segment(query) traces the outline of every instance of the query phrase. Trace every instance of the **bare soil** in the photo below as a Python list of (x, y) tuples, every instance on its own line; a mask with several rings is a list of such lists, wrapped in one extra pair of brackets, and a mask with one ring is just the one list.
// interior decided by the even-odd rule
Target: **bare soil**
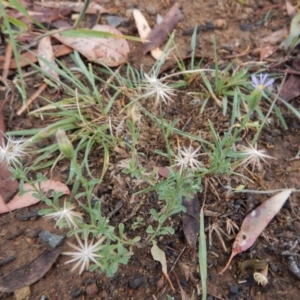
[[(71, 266), (64, 264), (69, 258), (61, 255), (55, 264), (43, 278), (31, 286), (31, 299), (72, 299), (78, 295), (78, 299), (129, 300), (167, 299), (167, 294), (177, 299), (182, 299), (173, 271), (170, 275), (176, 291), (172, 291), (166, 280), (160, 287), (162, 275), (160, 264), (152, 259), (149, 248), (142, 242), (146, 239), (145, 226), (132, 233), (130, 226), (138, 215), (149, 221), (149, 209), (161, 207), (154, 193), (136, 197), (134, 203), (130, 202), (131, 195), (138, 190), (130, 177), (119, 171), (117, 180), (108, 174), (99, 188), (98, 197), (105, 195), (106, 205), (103, 206), (103, 215), (109, 214), (121, 199), (125, 203), (111, 218), (111, 225), (116, 225), (126, 219), (125, 226), (127, 236), (141, 235), (143, 241), (132, 249), (133, 254), (127, 266), (121, 266), (114, 277), (108, 278), (103, 274), (84, 272), (82, 276), (75, 272), (70, 272)], [(218, 274), (227, 261), (230, 253), (233, 240), (224, 239), (227, 248), (225, 252), (216, 233), (212, 233), (213, 239), (212, 245), (208, 250), (208, 299), (269, 299), (276, 300), (285, 297), (291, 300), (300, 298), (300, 279), (289, 271), (287, 256), (283, 255), (284, 250), (299, 254), (300, 226), (299, 196), (294, 194), (250, 249), (234, 258), (230, 268), (222, 275)], [(190, 35), (182, 33), (199, 25), (204, 25), (208, 22), (226, 20), (226, 27), (212, 30), (202, 30), (198, 36), (197, 57), (207, 57), (207, 64), (212, 63), (213, 54), (212, 35), (216, 37), (218, 55), (221, 63), (229, 63), (228, 56), (238, 57), (237, 63), (241, 64), (260, 60), (256, 50), (260, 39), (278, 29), (288, 25), (290, 21), (287, 15), (282, 1), (250, 1), (247, 6), (233, 0), (199, 1), (179, 0), (184, 17), (176, 29), (176, 42), (182, 57), (188, 57), (190, 53)], [(299, 160), (290, 160), (297, 155), (300, 142), (299, 130), (300, 123), (290, 112), (282, 108), (289, 129), (284, 131), (277, 120), (264, 130), (258, 142), (258, 148), (266, 148), (269, 155), (278, 159), (270, 161), (270, 165), (264, 164), (264, 170), (258, 174), (246, 173), (254, 181), (248, 188), (265, 190), (299, 186)], [(0, 216), (0, 259), (14, 255), (16, 259), (0, 268), (1, 276), (27, 263), (48, 247), (38, 237), (39, 230), (48, 230), (53, 233), (63, 233), (54, 227), (54, 222), (37, 216), (21, 222), (18, 217), (44, 208), (45, 204), (41, 203), (37, 205)], [(203, 183), (203, 193), (199, 195), (200, 206), (205, 196), (206, 202), (206, 227), (213, 223), (226, 230), (225, 224), (227, 215), (240, 226), (243, 219), (252, 209), (268, 198), (266, 195), (238, 194), (228, 198), (223, 186), (228, 185), (228, 178), (223, 175), (218, 178), (206, 178)], [(181, 215), (177, 215), (169, 221), (175, 231), (175, 235), (159, 237), (159, 247), (166, 252), (169, 271), (174, 265), (174, 271), (179, 278), (182, 286), (189, 296), (195, 291), (195, 299), (201, 299), (198, 259), (193, 260), (193, 253), (183, 235)], [(167, 120), (180, 119), (179, 125), (181, 129), (190, 118), (186, 132), (208, 134), (208, 119), (213, 121), (217, 131), (221, 135), (229, 126), (230, 116), (223, 116), (222, 111), (212, 100), (203, 114), (199, 115), (199, 107), (194, 107), (188, 101), (184, 89), (166, 114)], [(138, 36), (130, 11), (133, 7), (140, 8), (153, 28), (156, 21), (156, 12), (165, 15), (169, 9), (168, 1), (125, 1), (117, 0), (100, 3), (107, 8), (115, 8), (115, 14), (128, 19), (127, 23), (119, 28), (124, 34)], [(141, 136), (139, 142), (139, 151), (148, 155), (142, 163), (150, 169), (152, 163), (163, 166), (166, 162), (158, 158), (154, 151), (161, 148), (164, 142), (158, 129), (150, 126), (145, 117), (141, 123)], [(253, 271), (249, 269), (240, 272), (238, 263), (251, 258), (267, 259), (270, 263), (269, 283), (266, 287), (258, 286), (253, 279)], [(11, 113), (7, 105), (5, 113), (9, 131), (21, 128), (33, 128), (41, 125), (39, 120), (25, 115), (8, 120)], [(141, 44), (131, 42), (131, 63), (138, 68), (150, 68), (155, 61), (148, 55), (142, 55)], [(187, 280), (179, 267), (179, 261), (188, 265), (193, 276)], [(67, 178), (64, 165), (60, 164), (62, 170), (55, 169), (55, 178), (64, 182)], [(278, 52), (267, 61), (270, 66), (284, 58), (284, 53)], [(125, 157), (116, 153), (111, 158), (111, 164), (116, 164)], [(96, 284), (99, 291), (93, 295), (88, 295), (87, 287)], [(270, 7), (272, 11), (269, 22), (261, 23)], [(138, 211), (132, 214), (134, 208), (141, 200), (145, 201)], [(14, 299), (14, 294), (3, 294), (0, 299)], [(299, 99), (294, 99), (290, 103), (299, 110)], [(137, 288), (132, 288), (132, 283), (142, 280), (142, 284)], [(245, 140), (250, 139), (254, 132), (250, 130), (245, 135)], [(190, 89), (197, 89), (199, 81), (195, 81)], [(240, 179), (230, 178), (236, 185), (241, 183)], [(175, 260), (184, 248), (178, 263)], [(241, 30), (241, 25), (250, 30), (245, 31)], [(209, 216), (207, 212), (214, 212), (214, 217)], [(167, 70), (174, 72), (175, 65)], [(64, 250), (69, 249), (65, 242)], [(45, 170), (44, 174), (49, 175), (49, 171)], [(298, 264), (298, 256), (294, 257)]]

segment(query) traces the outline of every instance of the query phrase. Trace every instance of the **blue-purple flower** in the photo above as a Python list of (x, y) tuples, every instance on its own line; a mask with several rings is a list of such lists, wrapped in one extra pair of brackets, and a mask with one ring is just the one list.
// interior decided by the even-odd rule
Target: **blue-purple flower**
[(270, 86), (274, 83), (275, 79), (271, 78), (272, 79), (268, 79), (268, 74), (262, 74), (262, 72), (259, 76), (259, 78), (254, 75), (251, 75), (252, 83), (252, 84), (257, 90), (262, 91), (266, 88)]

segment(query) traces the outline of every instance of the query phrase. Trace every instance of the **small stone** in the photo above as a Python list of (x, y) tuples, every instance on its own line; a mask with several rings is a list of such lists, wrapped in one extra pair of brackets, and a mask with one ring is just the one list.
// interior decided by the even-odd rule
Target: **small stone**
[(275, 264), (271, 263), (269, 265), (270, 270), (275, 273), (279, 272), (279, 269)]
[(25, 287), (24, 287), (20, 289), (14, 291), (15, 296), (16, 300), (25, 300), (30, 298), (31, 294), (30, 288), (31, 287), (27, 286)]
[(230, 288), (230, 293), (235, 294), (239, 293), (238, 292), (238, 286), (236, 285), (231, 285)]
[(99, 293), (99, 289), (95, 283), (91, 284), (89, 284), (86, 288), (86, 294), (89, 295), (95, 295)]
[(146, 7), (146, 12), (150, 15), (155, 15), (156, 14), (156, 10), (154, 6), (150, 5), (149, 5), (147, 6)]
[(223, 19), (217, 19), (214, 23), (215, 27), (218, 29), (225, 29), (227, 26), (227, 24), (225, 20)]
[(134, 289), (138, 289), (144, 282), (144, 280), (143, 276), (138, 275), (133, 279), (129, 282), (129, 284), (130, 288)]
[(115, 27), (117, 27), (121, 25), (125, 20), (126, 22), (126, 19), (116, 16), (110, 15), (106, 16), (105, 15), (106, 22), (107, 20), (108, 25)]
[(79, 289), (77, 289), (72, 291), (71, 291), (70, 295), (73, 299), (77, 298), (84, 293), (83, 292), (83, 291)]
[(38, 237), (41, 230), (37, 228), (36, 228), (34, 229), (33, 229), (27, 232), (27, 237), (30, 238), (34, 238)]
[(55, 248), (61, 245), (64, 241), (66, 239), (66, 235), (62, 234), (58, 235), (52, 234), (48, 231), (41, 231), (39, 235), (39, 236), (44, 242), (48, 243), (49, 246), (54, 249)]

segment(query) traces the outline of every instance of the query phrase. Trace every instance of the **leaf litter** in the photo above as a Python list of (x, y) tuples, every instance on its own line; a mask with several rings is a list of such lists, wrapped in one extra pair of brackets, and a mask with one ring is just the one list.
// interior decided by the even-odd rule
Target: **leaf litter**
[(62, 246), (53, 250), (45, 250), (37, 257), (29, 263), (7, 274), (0, 278), (0, 292), (5, 293), (10, 293), (25, 286), (29, 286), (36, 282), (44, 276), (50, 269), (55, 261), (62, 251)]
[(267, 200), (259, 206), (249, 214), (247, 216), (242, 223), (241, 228), (234, 241), (231, 255), (226, 265), (219, 274), (224, 273), (229, 266), (233, 257), (242, 252), (250, 248), (254, 243), (264, 229), (279, 211), (294, 189), (287, 189), (275, 195)]
[[(21, 208), (30, 206), (40, 202), (42, 200), (36, 197), (35, 198), (36, 192), (31, 184), (25, 183), (23, 187), (25, 193), (21, 195), (16, 195), (10, 202), (5, 205), (4, 205), (0, 203), (0, 214), (12, 211)], [(68, 188), (65, 184), (64, 184), (58, 181), (52, 180), (47, 180), (49, 181), (44, 181), (40, 183), (40, 186), (37, 183), (34, 187), (39, 188), (39, 186), (45, 194), (46, 194), (53, 191), (60, 192), (69, 196), (70, 192)]]

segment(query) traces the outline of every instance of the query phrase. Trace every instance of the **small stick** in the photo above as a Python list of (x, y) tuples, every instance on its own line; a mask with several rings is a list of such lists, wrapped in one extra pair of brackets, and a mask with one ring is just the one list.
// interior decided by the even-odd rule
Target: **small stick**
[(20, 116), (34, 100), (46, 89), (48, 85), (45, 83), (43, 83), (37, 91), (28, 99), (27, 103), (22, 106), (17, 112), (17, 115)]

